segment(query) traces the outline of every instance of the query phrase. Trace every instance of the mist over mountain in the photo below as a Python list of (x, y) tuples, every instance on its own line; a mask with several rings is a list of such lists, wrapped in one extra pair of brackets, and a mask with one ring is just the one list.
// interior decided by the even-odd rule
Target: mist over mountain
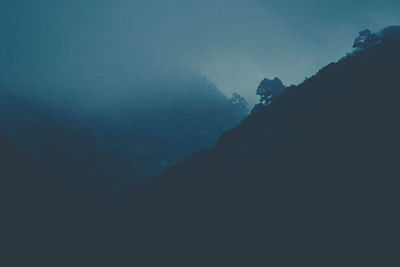
[(0, 266), (299, 266), (400, 266), (399, 258), (400, 152), (400, 26), (384, 26), (400, 24), (400, 6), (397, 0), (246, 0), (169, 0), (1, 0), (0, 9)]
[(140, 90), (127, 91), (123, 101), (112, 99), (113, 92), (82, 96), (82, 102), (69, 104), (50, 101), (32, 97), (28, 98), (26, 94), (20, 92), (12, 93), (7, 90), (1, 90), (1, 114), (0, 119), (1, 133), (33, 159), (68, 175), (76, 183), (96, 185), (123, 186), (131, 186), (141, 183), (199, 150), (213, 146), (221, 133), (237, 124), (247, 115), (247, 111), (240, 106), (232, 103), (207, 79), (191, 73), (177, 73), (145, 85), (141, 85)]
[[(7, 208), (7, 217), (13, 242), (7, 250), (25, 252), (32, 261), (67, 266), (76, 261), (85, 265), (124, 266), (128, 263), (143, 266), (166, 264), (189, 266), (219, 265), (224, 266), (264, 265), (285, 266), (299, 265), (316, 266), (355, 266), (397, 265), (398, 229), (399, 219), (396, 212), (399, 201), (398, 192), (400, 172), (398, 164), (400, 144), (398, 74), (400, 58), (400, 27), (392, 26), (377, 34), (361, 32), (353, 52), (323, 68), (316, 74), (299, 85), (285, 88), (282, 94), (270, 103), (262, 104), (236, 127), (224, 133), (213, 148), (196, 153), (148, 182), (137, 193), (117, 190), (87, 192), (64, 186), (53, 185), (43, 192), (55, 192), (40, 199), (30, 189), (39, 192), (38, 187), (31, 187), (22, 191), (13, 183), (2, 183), (13, 190), (3, 196), (20, 200)], [(46, 168), (35, 163), (1, 137), (0, 141), (2, 161), (16, 174), (9, 179), (20, 178), (15, 162), (28, 170), (34, 169), (33, 185), (47, 175)], [(12, 217), (13, 206), (18, 209), (29, 207), (29, 212), (22, 213), (23, 217)], [(12, 219), (31, 222), (26, 229), (26, 224), (16, 223)], [(88, 132), (82, 130), (79, 135), (88, 137)], [(24, 264), (25, 259), (17, 259), (16, 264)], [(24, 215), (37, 214), (34, 220)], [(51, 172), (50, 177), (57, 177), (57, 173)]]
[[(301, 2), (290, 0), (257, 0), (245, 1), (220, 0), (195, 2), (182, 0), (163, 1), (159, 0), (120, 0), (111, 2), (104, 0), (67, 1), (63, 0), (3, 0), (0, 4), (1, 33), (2, 41), (0, 55), (0, 85), (14, 91), (23, 88), (25, 92), (44, 97), (60, 104), (87, 101), (87, 97), (92, 97), (106, 93), (112, 99), (125, 100), (126, 90), (132, 90), (132, 84), (143, 83), (151, 85), (151, 81), (160, 79), (160, 75), (167, 76), (176, 69), (190, 70), (204, 75), (228, 95), (236, 92), (244, 96), (253, 104), (257, 101), (253, 91), (259, 81), (266, 77), (277, 76), (288, 84), (298, 84), (318, 70), (323, 64), (335, 60), (347, 52), (353, 38), (362, 27), (377, 31), (386, 25), (400, 24), (397, 0), (346, 0), (326, 1), (306, 0)], [(141, 90), (142, 86), (135, 86), (134, 90)]]

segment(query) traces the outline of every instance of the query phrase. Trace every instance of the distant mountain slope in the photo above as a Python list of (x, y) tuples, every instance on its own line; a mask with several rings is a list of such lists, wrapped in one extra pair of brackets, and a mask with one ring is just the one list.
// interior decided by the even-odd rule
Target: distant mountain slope
[(396, 265), (398, 245), (400, 219), (396, 212), (400, 204), (400, 101), (400, 27), (389, 27), (381, 33), (382, 41), (363, 50), (355, 52), (336, 63), (330, 64), (300, 85), (287, 88), (282, 96), (258, 112), (252, 114), (237, 127), (224, 133), (214, 148), (194, 155), (149, 182), (139, 199), (146, 203), (143, 211), (152, 210), (150, 217), (142, 221), (144, 225), (152, 222), (143, 235), (150, 244), (157, 243), (157, 252), (165, 253), (168, 258), (186, 266), (200, 264), (194, 259), (202, 259), (207, 264), (218, 262), (220, 266), (356, 266)]
[[(93, 106), (73, 106), (68, 109), (59, 112), (67, 118), (54, 116), (56, 108), (52, 108), (46, 113), (71, 129), (87, 128), (96, 138), (99, 144), (107, 153), (123, 162), (131, 168), (136, 182), (144, 182), (149, 178), (160, 173), (190, 155), (200, 150), (214, 146), (222, 132), (233, 127), (246, 117), (247, 113), (240, 105), (234, 104), (213, 84), (205, 78), (192, 72), (178, 72), (166, 77), (156, 73), (148, 83), (136, 85), (132, 85), (129, 89), (111, 89), (98, 95), (94, 94), (92, 101)], [(119, 94), (125, 96), (124, 101), (114, 101), (112, 97)], [(75, 114), (75, 109), (82, 111)]]
[[(69, 131), (64, 127), (41, 112), (22, 99), (5, 90), (0, 90), (0, 132), (9, 142), (14, 144), (30, 158), (35, 161), (48, 167), (55, 170), (65, 176), (70, 177), (71, 184), (86, 186), (119, 186), (122, 184), (134, 184), (132, 174), (126, 166), (109, 156), (99, 147), (94, 138), (89, 131), (83, 129), (74, 134)], [(36, 179), (33, 175), (32, 179)]]

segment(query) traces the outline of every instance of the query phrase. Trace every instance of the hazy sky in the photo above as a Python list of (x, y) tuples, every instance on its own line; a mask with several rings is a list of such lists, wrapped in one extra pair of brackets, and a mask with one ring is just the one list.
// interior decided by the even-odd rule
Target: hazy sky
[(400, 24), (400, 0), (298, 0), (206, 0), (200, 1), (162, 0), (1, 0), (0, 5), (0, 72), (1, 83), (27, 86), (63, 88), (71, 94), (73, 86), (84, 90), (92, 90), (98, 86), (119, 92), (115, 88), (126, 87), (138, 80), (147, 80), (176, 69), (184, 68), (199, 72), (207, 77), (226, 93), (239, 92), (251, 100), (255, 100), (255, 90), (262, 77), (280, 77), (287, 85), (300, 82), (328, 63), (339, 58), (351, 50), (352, 42), (358, 31), (367, 28), (376, 31), (387, 25)]

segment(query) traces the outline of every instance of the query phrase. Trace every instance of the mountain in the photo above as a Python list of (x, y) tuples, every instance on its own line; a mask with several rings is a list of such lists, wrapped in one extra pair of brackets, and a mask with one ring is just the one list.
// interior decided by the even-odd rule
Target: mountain
[[(132, 194), (138, 187), (137, 183), (161, 171), (199, 149), (213, 146), (222, 131), (235, 125), (247, 115), (242, 106), (235, 105), (214, 86), (204, 79), (197, 82), (191, 80), (176, 87), (176, 83), (157, 87), (157, 94), (147, 92), (127, 106), (84, 111), (56, 109), (53, 102), (49, 105), (13, 91), (0, 90), (0, 166), (1, 198), (4, 205), (1, 228), (6, 230), (0, 243), (6, 242), (3, 253), (9, 256), (0, 260), (6, 266), (22, 266), (36, 262), (42, 265), (68, 266), (75, 265), (77, 260), (95, 261), (98, 266), (106, 263), (98, 261), (101, 257), (124, 251), (120, 244), (104, 252), (105, 242), (114, 242), (114, 232), (130, 234), (139, 227), (131, 215), (139, 215), (138, 211), (131, 206)], [(160, 99), (148, 100), (161, 93), (165, 94)], [(119, 259), (113, 259), (109, 264), (118, 266)], [(82, 250), (78, 257), (75, 249)], [(68, 251), (72, 252), (70, 256), (64, 254)], [(95, 256), (100, 250), (102, 255)]]
[(142, 183), (153, 176), (159, 174), (182, 160), (186, 157), (202, 149), (214, 146), (222, 132), (233, 127), (246, 117), (248, 111), (239, 103), (233, 103), (213, 84), (205, 78), (195, 73), (178, 71), (167, 74), (156, 74), (148, 81), (119, 88), (100, 88), (96, 91), (89, 94), (82, 89), (82, 94), (77, 96), (74, 104), (66, 104), (62, 100), (54, 101), (39, 101), (37, 97), (29, 97), (29, 104), (35, 107), (44, 115), (73, 133), (77, 132), (81, 129), (86, 129), (96, 140), (98, 146), (110, 157), (126, 165), (133, 174), (131, 179), (136, 183)]
[[(0, 90), (0, 132), (7, 141), (13, 144), (29, 158), (36, 162), (56, 171), (64, 176), (69, 178), (70, 183), (79, 186), (107, 187), (120, 186), (121, 184), (130, 185), (134, 185), (133, 175), (130, 171), (128, 167), (106, 154), (98, 144), (96, 140), (88, 130), (81, 129), (75, 133), (73, 133), (25, 100), (5, 90)], [(37, 178), (32, 175), (32, 179)]]
[(228, 98), (220, 92), (218, 88), (206, 79), (196, 74), (186, 72), (184, 76), (164, 78), (159, 81), (154, 81), (149, 85), (145, 85), (130, 92), (128, 99), (130, 99), (129, 104), (116, 107), (111, 110), (105, 109), (93, 114), (89, 114), (82, 125), (92, 131), (106, 151), (118, 158), (131, 167), (136, 181), (143, 182), (155, 175), (159, 174), (182, 160), (186, 157), (200, 150), (214, 146), (222, 132), (237, 125), (248, 113), (240, 107), (230, 102)]
[[(399, 232), (400, 219), (398, 215), (400, 180), (399, 150), (400, 146), (400, 106), (399, 101), (400, 27), (390, 27), (379, 33), (379, 40), (323, 68), (314, 76), (299, 85), (286, 88), (282, 95), (266, 106), (260, 106), (236, 127), (223, 133), (214, 147), (196, 153), (145, 184), (141, 191), (134, 194), (123, 192), (110, 192), (106, 194), (66, 195), (63, 201), (55, 202), (56, 208), (46, 208), (21, 225), (30, 225), (34, 222), (35, 228), (21, 233), (33, 234), (34, 238), (10, 239), (16, 247), (16, 255), (28, 255), (33, 257), (13, 257), (14, 262), (27, 260), (31, 264), (46, 266), (293, 266), (398, 266)], [(55, 212), (56, 219), (49, 220)]]
[(342, 59), (323, 68), (316, 75), (299, 85), (286, 88), (282, 96), (248, 116), (240, 125), (224, 133), (214, 148), (197, 153), (149, 182), (136, 202), (145, 203), (142, 213), (148, 215), (143, 221), (142, 241), (149, 245), (148, 249), (177, 265), (188, 266), (216, 265), (221, 266), (393, 266), (399, 263), (395, 251), (399, 249), (399, 217), (396, 213), (399, 204), (400, 150), (400, 89), (399, 85), (400, 55), (400, 27), (390, 27), (380, 32), (380, 41), (361, 49), (357, 49)]

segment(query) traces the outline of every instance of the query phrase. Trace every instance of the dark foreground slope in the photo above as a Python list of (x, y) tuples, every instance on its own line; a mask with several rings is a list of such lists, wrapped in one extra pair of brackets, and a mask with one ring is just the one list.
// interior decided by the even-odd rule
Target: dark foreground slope
[[(20, 262), (16, 263), (16, 259), (29, 257), (28, 251), (34, 251), (38, 240), (37, 235), (35, 239), (31, 238), (46, 225), (46, 230), (50, 229), (49, 224), (51, 216), (60, 206), (62, 202), (55, 199), (61, 200), (61, 194), (65, 200), (66, 184), (63, 183), (62, 175), (34, 162), (24, 154), (15, 146), (10, 144), (0, 135), (0, 200), (1, 220), (0, 224), (1, 228), (0, 233), (2, 237), (0, 242), (1, 252), (1, 265), (6, 266), (19, 266)], [(42, 238), (46, 237), (42, 234)]]
[[(34, 194), (42, 194), (50, 189), (55, 189), (56, 185), (56, 182), (53, 176), (61, 178), (60, 175), (34, 162), (14, 146), (9, 143), (0, 135), (0, 155), (1, 191), (3, 197), (9, 193), (24, 192), (25, 196), (31, 192), (37, 192)], [(60, 185), (57, 187), (62, 187), (59, 179)]]
[[(13, 145), (0, 136), (0, 256), (0, 266), (91, 266), (83, 263), (84, 258), (101, 265), (98, 260), (90, 255), (85, 251), (94, 251), (89, 248), (94, 248), (98, 253), (100, 241), (108, 235), (101, 231), (107, 226), (106, 219), (113, 215), (111, 208), (126, 203), (123, 193), (115, 194), (108, 192), (88, 192), (79, 187), (72, 185), (70, 179), (56, 171), (34, 161)], [(85, 249), (86, 245), (91, 246)]]
[(188, 266), (197, 264), (202, 260), (220, 266), (324, 266), (394, 266), (397, 257), (400, 220), (397, 212), (400, 204), (400, 101), (400, 28), (393, 28), (384, 30), (382, 43), (357, 52), (336, 63), (328, 65), (313, 77), (297, 87), (287, 88), (282, 97), (260, 111), (251, 115), (239, 126), (225, 133), (214, 149), (198, 153), (150, 182), (143, 193), (147, 210), (151, 210), (151, 220), (145, 220), (146, 230), (145, 239), (156, 252), (164, 252), (167, 258)]

